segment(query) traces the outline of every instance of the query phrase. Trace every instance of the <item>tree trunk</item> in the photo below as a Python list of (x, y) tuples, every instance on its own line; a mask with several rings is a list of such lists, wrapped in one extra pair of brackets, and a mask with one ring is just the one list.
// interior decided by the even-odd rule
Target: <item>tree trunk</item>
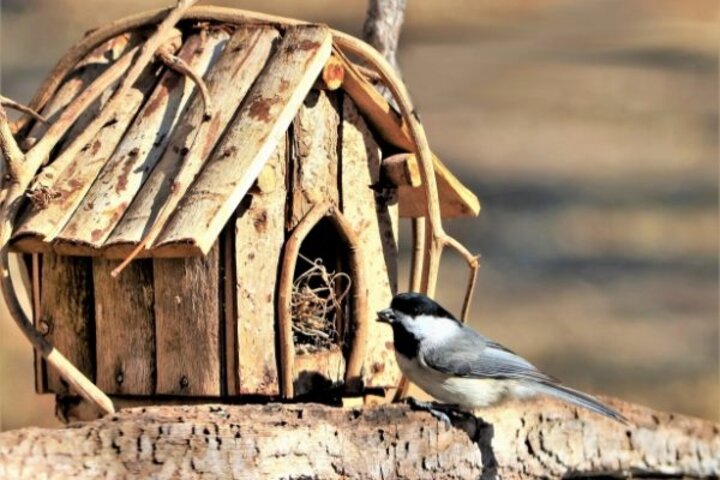
[(398, 72), (397, 52), (402, 24), (404, 19), (404, 12), (406, 4), (406, 0), (369, 0), (367, 13), (365, 22), (363, 26), (363, 39), (380, 52)]
[(403, 478), (432, 479), (455, 478), (558, 478), (564, 476), (607, 476), (619, 478), (631, 476), (695, 477), (720, 475), (720, 424), (664, 413), (610, 399), (604, 399), (633, 422), (629, 426), (547, 399), (524, 403), (513, 403), (480, 412), (478, 417), (459, 418), (451, 428), (424, 412), (412, 412), (403, 404), (358, 410), (337, 408), (314, 404), (229, 406), (225, 405), (169, 406), (128, 409), (96, 421), (55, 430), (32, 428), (0, 433), (0, 478), (134, 477), (185, 478), (351, 478), (374, 479)]

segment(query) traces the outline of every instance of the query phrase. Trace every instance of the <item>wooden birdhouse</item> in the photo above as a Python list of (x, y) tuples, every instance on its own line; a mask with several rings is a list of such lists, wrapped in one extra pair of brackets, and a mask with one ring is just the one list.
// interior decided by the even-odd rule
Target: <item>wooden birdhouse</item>
[[(167, 28), (157, 28), (163, 17), (156, 14), (136, 17), (93, 32), (67, 55), (33, 102), (49, 123), (22, 119), (16, 126), (16, 140), (30, 151), (48, 135), (57, 135), (57, 144), (32, 180), (12, 234), (11, 250), (25, 254), (30, 269), (35, 328), (110, 398), (130, 397), (156, 404), (177, 396), (208, 399), (333, 398), (395, 387), (400, 377), (393, 356), (391, 330), (375, 322), (375, 312), (387, 306), (398, 285), (398, 219), (424, 217), (428, 208), (421, 167), (408, 125), (376, 89), (381, 76), (350, 61), (328, 27), (291, 21), (255, 21), (227, 8), (197, 7)], [(442, 217), (477, 215), (478, 201), (433, 155), (433, 166)], [(38, 391), (71, 394), (68, 383), (38, 357), (36, 373)], [(155, 41), (149, 62), (127, 80), (140, 56)]]

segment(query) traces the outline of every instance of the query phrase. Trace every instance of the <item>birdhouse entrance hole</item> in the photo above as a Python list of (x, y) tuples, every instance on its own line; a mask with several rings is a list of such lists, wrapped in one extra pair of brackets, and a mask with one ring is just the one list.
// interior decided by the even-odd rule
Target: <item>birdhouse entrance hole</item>
[(350, 309), (349, 304), (352, 281), (349, 273), (347, 248), (339, 237), (336, 230), (329, 220), (323, 218), (310, 232), (301, 245), (293, 277), (293, 287), (291, 297), (291, 305), (293, 340), (296, 354), (316, 353), (327, 350), (339, 350), (346, 335)]
[(367, 307), (364, 271), (356, 235), (341, 212), (332, 204), (320, 204), (313, 207), (291, 233), (286, 243), (281, 271), (278, 296), (281, 388), (283, 397), (290, 398), (325, 386), (356, 385), (360, 380), (366, 340)]

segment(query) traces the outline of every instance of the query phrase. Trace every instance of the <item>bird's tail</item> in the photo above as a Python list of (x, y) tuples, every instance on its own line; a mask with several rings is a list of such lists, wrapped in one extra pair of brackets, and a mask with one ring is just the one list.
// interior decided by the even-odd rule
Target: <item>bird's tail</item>
[(581, 392), (562, 385), (542, 382), (535, 385), (543, 393), (603, 415), (619, 422), (627, 424), (628, 422), (627, 418), (615, 410), (601, 403), (596, 399), (590, 395)]

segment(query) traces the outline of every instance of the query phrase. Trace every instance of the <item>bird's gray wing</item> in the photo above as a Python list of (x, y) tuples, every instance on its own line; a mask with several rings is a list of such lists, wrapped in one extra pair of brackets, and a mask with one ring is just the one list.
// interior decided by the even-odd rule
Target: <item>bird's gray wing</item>
[(456, 336), (450, 341), (435, 345), (428, 345), (422, 349), (422, 359), (427, 366), (437, 371), (455, 376), (471, 378), (503, 378), (549, 382), (555, 382), (553, 378), (540, 371), (529, 362), (501, 345), (467, 328), (463, 328), (463, 333)]

